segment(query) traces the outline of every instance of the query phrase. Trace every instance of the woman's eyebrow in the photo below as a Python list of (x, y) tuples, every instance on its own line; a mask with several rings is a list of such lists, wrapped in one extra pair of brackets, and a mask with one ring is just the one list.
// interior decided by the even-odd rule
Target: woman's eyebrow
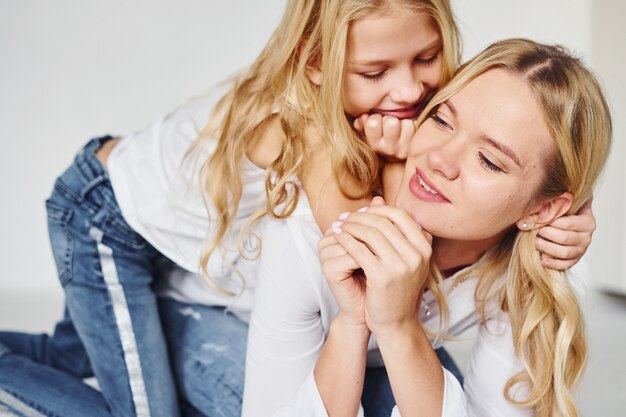
[(507, 156), (521, 168), (521, 164), (520, 160), (512, 149), (508, 147), (502, 143), (484, 133), (480, 135), (480, 139), (485, 142), (498, 149)]
[[(499, 141), (484, 133), (481, 133), (479, 137), (481, 141), (485, 142), (499, 150), (507, 156), (521, 168), (521, 164), (520, 160), (514, 151), (510, 148)], [(457, 115), (457, 110), (454, 104), (449, 99), (441, 103), (446, 105), (450, 110), (452, 114), (456, 117)]]

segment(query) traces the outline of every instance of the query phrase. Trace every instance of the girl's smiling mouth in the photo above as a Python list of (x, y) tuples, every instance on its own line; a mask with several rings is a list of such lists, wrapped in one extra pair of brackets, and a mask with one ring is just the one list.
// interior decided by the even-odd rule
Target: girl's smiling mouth
[(375, 113), (380, 114), (383, 116), (390, 116), (395, 117), (399, 119), (416, 119), (421, 113), (423, 109), (428, 101), (427, 99), (423, 99), (410, 106), (402, 108), (388, 110), (375, 108), (376, 109), (371, 109), (369, 113)]

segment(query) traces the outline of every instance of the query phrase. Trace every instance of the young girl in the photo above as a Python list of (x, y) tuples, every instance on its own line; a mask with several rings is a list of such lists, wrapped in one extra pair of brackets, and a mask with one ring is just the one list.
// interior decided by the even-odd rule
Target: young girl
[[(202, 267), (215, 291), (209, 291), (179, 270), (160, 281), (159, 295), (168, 297), (165, 330), (179, 317), (195, 320), (200, 307), (187, 310), (187, 305), (229, 306), (244, 319), (251, 306), (256, 264), (240, 256), (236, 237), (246, 224), (267, 215), (280, 218), (291, 215), (299, 197), (293, 178), (298, 176), (312, 204), (318, 224), (324, 231), (339, 212), (352, 211), (368, 202), (373, 188), (378, 187), (378, 158), (351, 127), (352, 119), (364, 113), (385, 114), (384, 127), (412, 133), (412, 124), (395, 120), (418, 116), (439, 85), (449, 79), (458, 61), (456, 30), (448, 1), (340, 2), (312, 1), (290, 1), (283, 21), (256, 62), (237, 79), (233, 88), (213, 108), (211, 100), (202, 100), (177, 111), (143, 131), (124, 137), (120, 142), (106, 138), (91, 141), (77, 157), (75, 164), (58, 180), (48, 206), (52, 247), (67, 298), (68, 313), (51, 340), (44, 337), (24, 342), (14, 335), (0, 340), (12, 350), (82, 378), (94, 371), (109, 408), (115, 415), (177, 415), (177, 403), (152, 284), (161, 272), (170, 268), (170, 261), (195, 273)], [(196, 390), (185, 385), (190, 365), (184, 357), (187, 339), (165, 334), (176, 346), (169, 345), (174, 368), (183, 397), (204, 412), (205, 408)], [(221, 334), (228, 341), (234, 324), (211, 318), (213, 341)], [(393, 13), (396, 32), (389, 34), (387, 17)], [(228, 369), (214, 368), (208, 372), (216, 378)], [(235, 302), (219, 291), (238, 294)], [(396, 13), (399, 9), (407, 13), (396, 20)], [(586, 247), (588, 242), (578, 240), (576, 246)], [(205, 353), (220, 357), (219, 349)], [(196, 138), (193, 153), (186, 152)]]
[[(394, 207), (380, 206), (347, 216), (319, 243), (325, 274), (340, 307), (316, 368), (315, 379), (328, 414), (357, 408), (364, 365), (365, 346), (372, 333), (377, 339), (402, 416), (578, 416), (573, 393), (585, 365), (586, 349), (582, 316), (574, 286), (563, 274), (543, 268), (534, 243), (539, 229), (564, 213), (576, 211), (588, 197), (606, 162), (611, 144), (611, 121), (607, 103), (595, 78), (580, 62), (561, 48), (519, 39), (496, 42), (462, 67), (457, 76), (431, 101), (412, 142)], [(473, 322), (480, 325), (463, 390), (437, 362), (425, 331), (415, 317), (428, 320), (440, 315), (448, 319), (426, 327), (432, 332), (453, 336), (459, 327)], [(353, 271), (362, 266), (367, 281)]]

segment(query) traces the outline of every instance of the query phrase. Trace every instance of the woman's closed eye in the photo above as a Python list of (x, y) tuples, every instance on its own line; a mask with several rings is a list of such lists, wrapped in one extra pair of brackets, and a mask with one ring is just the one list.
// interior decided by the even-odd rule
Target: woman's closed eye
[(478, 157), (480, 162), (485, 168), (490, 170), (494, 172), (504, 172), (504, 170), (487, 158), (482, 152), (478, 152)]
[(441, 117), (436, 111), (435, 113), (431, 114), (430, 118), (438, 125), (443, 128), (450, 129), (451, 129), (451, 125), (446, 122), (443, 117)]

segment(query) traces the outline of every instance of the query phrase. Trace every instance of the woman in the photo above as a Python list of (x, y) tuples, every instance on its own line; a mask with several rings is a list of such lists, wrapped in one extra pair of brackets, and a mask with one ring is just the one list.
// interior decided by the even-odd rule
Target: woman
[[(263, 221), (263, 244), (274, 249), (262, 253), (249, 333), (243, 415), (355, 415), (359, 408), (366, 364), (383, 359), (402, 415), (577, 415), (570, 394), (581, 372), (586, 353), (580, 311), (571, 285), (561, 274), (544, 269), (533, 245), (539, 228), (564, 214), (575, 212), (589, 196), (609, 152), (611, 125), (607, 106), (594, 77), (577, 61), (559, 49), (521, 40), (499, 42), (473, 60), (434, 98), (411, 145), (408, 162), (396, 203), (412, 215), (387, 207), (372, 207), (347, 215), (320, 244), (323, 269), (329, 284), (320, 281), (321, 268), (310, 242), (319, 231), (307, 200), (303, 196), (290, 219)], [(441, 369), (427, 335), (435, 332), (443, 334), (433, 344), (480, 323), (481, 329), (467, 376), (465, 393), (455, 379)], [(370, 334), (375, 336), (382, 355), (378, 354)], [(424, 283), (429, 289), (420, 303)], [(422, 329), (416, 317), (426, 324), (428, 332)]]
[[(544, 269), (534, 243), (539, 228), (566, 214), (576, 211), (592, 193), (592, 188), (606, 162), (611, 140), (611, 123), (608, 108), (598, 83), (584, 65), (559, 48), (517, 39), (495, 43), (463, 67), (455, 78), (432, 101), (413, 140), (393, 209), (385, 206), (368, 208), (366, 213), (353, 213), (319, 244), (324, 270), (341, 310), (335, 320), (347, 322), (352, 332), (331, 331), (314, 375), (326, 407), (355, 408), (359, 394), (358, 384), (364, 368), (364, 347), (371, 334), (376, 338), (390, 378), (392, 389), (401, 415), (439, 416), (443, 415), (578, 416), (572, 394), (587, 358), (582, 316), (574, 289), (564, 274)], [(465, 392), (438, 364), (427, 335), (433, 330), (444, 336), (456, 333), (455, 326), (475, 308), (481, 325), (466, 377)], [(340, 396), (323, 395), (329, 379), (342, 375), (349, 393)], [(415, 318), (433, 311), (439, 305), (441, 328), (424, 329)], [(361, 355), (345, 355), (346, 346), (361, 347)], [(340, 359), (349, 372), (327, 365)], [(366, 281), (352, 272), (362, 267)]]

